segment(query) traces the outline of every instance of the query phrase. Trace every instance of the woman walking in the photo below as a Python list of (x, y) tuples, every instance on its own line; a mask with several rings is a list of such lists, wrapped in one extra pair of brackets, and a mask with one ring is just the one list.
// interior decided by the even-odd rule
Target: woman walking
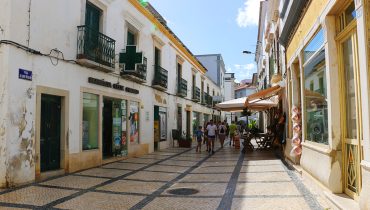
[(226, 133), (227, 129), (224, 123), (225, 122), (222, 122), (218, 129), (219, 131), (219, 138), (221, 146), (222, 149), (223, 147), (226, 136)]

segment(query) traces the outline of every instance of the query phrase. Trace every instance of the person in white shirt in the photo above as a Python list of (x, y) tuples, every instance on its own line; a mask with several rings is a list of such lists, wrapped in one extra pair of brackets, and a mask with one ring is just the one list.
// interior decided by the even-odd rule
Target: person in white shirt
[(210, 144), (209, 153), (214, 153), (214, 147), (216, 135), (217, 130), (217, 126), (213, 123), (213, 120), (210, 120), (210, 124), (207, 126), (208, 136), (209, 142)]

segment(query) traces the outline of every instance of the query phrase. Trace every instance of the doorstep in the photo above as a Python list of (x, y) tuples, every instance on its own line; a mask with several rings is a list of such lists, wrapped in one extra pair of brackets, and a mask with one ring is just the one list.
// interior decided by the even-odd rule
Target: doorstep
[(345, 194), (336, 194), (329, 192), (325, 191), (324, 193), (327, 199), (339, 209), (342, 210), (349, 210), (347, 209), (356, 210), (360, 210), (359, 205), (358, 203), (347, 195)]

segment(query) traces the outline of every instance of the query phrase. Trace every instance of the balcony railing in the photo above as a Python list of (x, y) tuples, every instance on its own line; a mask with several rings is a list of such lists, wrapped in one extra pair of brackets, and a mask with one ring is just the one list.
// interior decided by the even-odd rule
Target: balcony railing
[(153, 87), (164, 90), (167, 89), (168, 81), (168, 71), (161, 67), (162, 66), (156, 65), (154, 66), (155, 70), (155, 73), (153, 83)]
[[(99, 69), (100, 64), (108, 67), (114, 70), (115, 60), (115, 40), (99, 32), (92, 29), (87, 26), (78, 26), (77, 49), (77, 58), (79, 63), (85, 64), (89, 66), (95, 66)], [(85, 61), (85, 60), (93, 61), (91, 63)]]
[(178, 82), (178, 84), (177, 95), (181, 97), (186, 97), (187, 95), (187, 81), (185, 79), (181, 78)]
[(206, 92), (202, 92), (201, 97), (201, 103), (202, 105), (206, 105), (206, 95), (207, 93)]
[(193, 101), (198, 102), (200, 101), (200, 89), (197, 87), (193, 87), (193, 91), (192, 98)]
[(128, 45), (125, 50), (121, 53), (120, 52), (119, 61), (121, 69), (121, 76), (130, 80), (143, 83), (146, 82), (147, 70), (147, 58), (143, 56), (143, 52), (136, 52), (136, 46), (132, 45)]
[(206, 104), (208, 107), (212, 107), (213, 105), (212, 95), (211, 97), (209, 94), (205, 93), (205, 96)]

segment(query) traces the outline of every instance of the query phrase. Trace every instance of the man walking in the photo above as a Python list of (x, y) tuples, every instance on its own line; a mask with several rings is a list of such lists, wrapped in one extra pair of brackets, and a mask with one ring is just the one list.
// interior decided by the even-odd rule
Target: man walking
[(236, 133), (237, 129), (237, 127), (234, 121), (233, 120), (230, 126), (229, 125), (230, 135), (230, 140), (229, 144), (231, 147), (231, 143), (232, 143), (234, 147), (234, 137)]
[(208, 125), (206, 129), (207, 129), (208, 133), (208, 140), (210, 144), (209, 153), (214, 153), (214, 148), (216, 135), (217, 127), (214, 123), (213, 120), (210, 120), (210, 124)]

